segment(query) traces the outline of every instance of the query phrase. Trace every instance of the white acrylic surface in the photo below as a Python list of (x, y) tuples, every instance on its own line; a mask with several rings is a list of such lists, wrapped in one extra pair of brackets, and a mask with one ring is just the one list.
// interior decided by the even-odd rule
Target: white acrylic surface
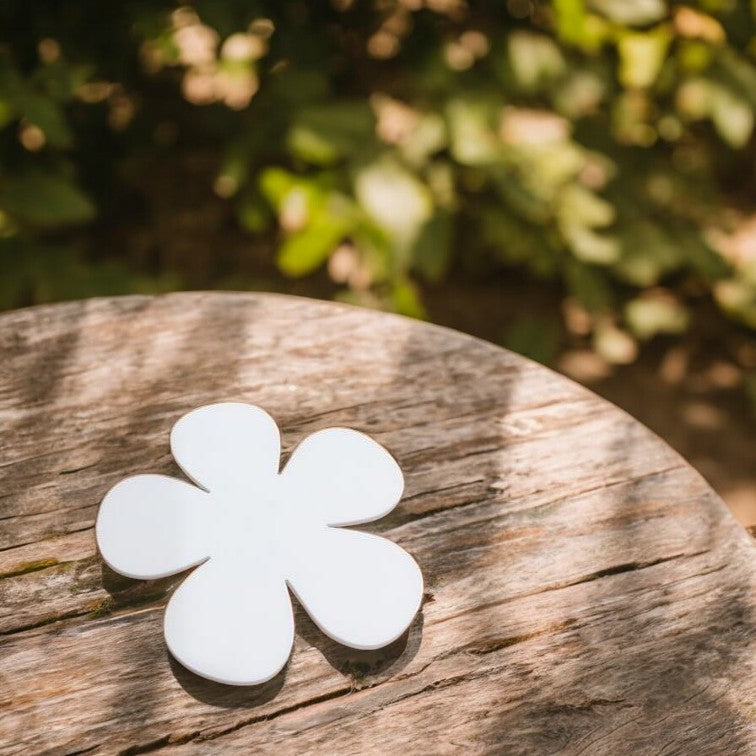
[(359, 649), (375, 649), (394, 641), (406, 630), (418, 610), (423, 592), (422, 574), (412, 557), (396, 544), (378, 536), (336, 527), (371, 522), (394, 509), (403, 492), (403, 477), (397, 463), (385, 449), (363, 433), (343, 428), (331, 428), (311, 434), (296, 448), (283, 471), (279, 473), (280, 439), (276, 423), (263, 409), (239, 402), (204, 406), (180, 418), (171, 432), (171, 449), (177, 464), (196, 485), (162, 475), (140, 475), (120, 481), (103, 499), (96, 523), (97, 542), (104, 560), (113, 570), (133, 578), (150, 579), (167, 576), (198, 565), (171, 597), (163, 620), (166, 642), (173, 655), (191, 671), (218, 682), (239, 685), (258, 684), (271, 678), (286, 664), (293, 642), (294, 622), (287, 584), (322, 631), (342, 644)]

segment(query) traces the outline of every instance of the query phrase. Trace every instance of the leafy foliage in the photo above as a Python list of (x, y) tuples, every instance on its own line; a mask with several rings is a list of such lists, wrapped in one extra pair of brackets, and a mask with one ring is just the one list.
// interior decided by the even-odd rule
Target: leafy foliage
[[(25, 285), (0, 289), (4, 307), (19, 304), (19, 290), (33, 301), (66, 295), (61, 275), (77, 294), (165, 288), (180, 282), (181, 269), (165, 269), (152, 276), (119, 260), (77, 252), (97, 216), (113, 212), (107, 201), (123, 178), (102, 163), (154, 146), (166, 111), (178, 125), (177, 149), (190, 149), (179, 138), (202, 113), (201, 132), (221, 150), (214, 190), (235, 207), (239, 225), (251, 235), (277, 237), (277, 264), (288, 277), (307, 276), (324, 266), (348, 299), (422, 316), (421, 283), (442, 280), (453, 268), (468, 265), (491, 272), (513, 266), (562, 283), (590, 321), (595, 347), (610, 361), (625, 361), (637, 352), (636, 341), (687, 329), (690, 300), (710, 295), (732, 319), (756, 329), (756, 259), (748, 199), (754, 183), (755, 41), (753, 4), (723, 0), (672, 5), (664, 0), (575, 0), (487, 2), (400, 0), (326, 2), (206, 0), (182, 7), (154, 0), (106, 10), (89, 2), (33, 10), (18, 2), (6, 3), (0, 13), (3, 29), (25, 30), (5, 39), (0, 56), (0, 257)], [(61, 266), (47, 264), (57, 243)], [(511, 336), (516, 341), (529, 340), (526, 326)], [(161, 112), (151, 112), (158, 91)]]

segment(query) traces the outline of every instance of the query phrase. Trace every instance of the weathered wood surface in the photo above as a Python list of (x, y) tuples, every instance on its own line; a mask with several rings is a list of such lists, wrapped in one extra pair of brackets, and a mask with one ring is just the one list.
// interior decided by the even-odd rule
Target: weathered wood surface
[[(291, 753), (753, 753), (756, 749), (755, 548), (702, 478), (660, 440), (615, 407), (540, 366), (461, 334), (395, 317), (283, 296), (184, 294), (91, 301), (24, 310), (0, 316), (0, 748), (9, 753), (273, 750)], [(414, 555), (424, 572), (427, 594), (420, 614), (406, 637), (384, 651), (366, 653), (342, 648), (324, 637), (298, 608), (295, 649), (286, 670), (261, 688), (239, 689), (205, 682), (169, 659), (161, 631), (162, 610), (176, 578), (146, 583), (121, 578), (104, 567), (95, 550), (92, 526), (105, 491), (124, 476), (148, 471), (179, 475), (168, 448), (168, 429), (188, 409), (224, 399), (262, 404), (281, 425), (285, 451), (315, 429), (342, 424), (368, 432), (390, 449), (406, 472), (406, 495), (392, 515), (365, 529), (386, 533)]]

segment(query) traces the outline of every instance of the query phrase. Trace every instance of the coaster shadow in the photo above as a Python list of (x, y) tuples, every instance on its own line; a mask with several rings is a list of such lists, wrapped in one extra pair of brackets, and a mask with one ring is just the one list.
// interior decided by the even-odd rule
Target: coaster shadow
[[(374, 685), (399, 673), (412, 661), (420, 647), (423, 629), (423, 613), (421, 608), (409, 628), (396, 640), (382, 648), (365, 651), (344, 646), (323, 633), (309, 616), (295, 597), (291, 595), (297, 637), (316, 649), (333, 668), (350, 681), (350, 685), (355, 689)], [(281, 690), (286, 679), (289, 663), (272, 679), (259, 685), (249, 686), (233, 686), (208, 680), (186, 669), (166, 649), (165, 653), (175, 679), (190, 696), (208, 705), (226, 708), (252, 708), (271, 702)], [(101, 562), (102, 584), (110, 595), (107, 604), (107, 610), (130, 604), (135, 605), (164, 600), (171, 590), (185, 578), (185, 573), (154, 581), (133, 580), (120, 575)], [(302, 651), (301, 644), (295, 640), (294, 654)], [(429, 598), (427, 593), (423, 603)]]
[(239, 686), (229, 685), (212, 681), (195, 674), (184, 667), (166, 650), (170, 666), (176, 680), (187, 693), (197, 700), (212, 706), (227, 708), (252, 708), (269, 702), (277, 696), (283, 686), (288, 668), (288, 664), (275, 676), (270, 680), (259, 685), (247, 686)]
[[(298, 637), (318, 650), (331, 666), (350, 681), (350, 685), (355, 689), (372, 685), (398, 674), (414, 657), (419, 649), (422, 637), (423, 619), (421, 610), (408, 630), (394, 642), (380, 649), (364, 651), (354, 649), (341, 645), (324, 634), (310, 618), (293, 596), (294, 611)], [(232, 686), (207, 680), (186, 669), (166, 651), (173, 675), (184, 690), (195, 699), (209, 705), (226, 708), (253, 708), (269, 702), (277, 696), (283, 687), (289, 667), (289, 663), (274, 677), (266, 683), (254, 686)], [(295, 641), (294, 655), (297, 650)]]
[(379, 682), (378, 678), (388, 678), (397, 674), (408, 665), (418, 652), (422, 638), (423, 622), (422, 608), (418, 613), (409, 628), (397, 639), (387, 646), (373, 650), (358, 650), (338, 643), (323, 633), (304, 610), (293, 596), (292, 601), (295, 607), (297, 634), (304, 640), (319, 651), (330, 665), (343, 675), (351, 678), (355, 687), (360, 687), (361, 682), (367, 682), (368, 677), (371, 683)]

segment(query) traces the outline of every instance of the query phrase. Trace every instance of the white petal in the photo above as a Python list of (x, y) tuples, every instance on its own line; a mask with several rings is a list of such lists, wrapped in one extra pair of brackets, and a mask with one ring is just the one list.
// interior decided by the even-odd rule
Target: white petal
[(357, 649), (375, 649), (391, 643), (407, 629), (420, 606), (423, 590), (422, 576), (417, 564), (409, 554), (396, 544), (380, 537), (360, 532), (323, 527), (311, 532), (292, 556), (287, 578), (292, 590), (320, 629), (338, 642)]
[(242, 403), (219, 403), (198, 408), (182, 417), (171, 430), (171, 447), (174, 458), (189, 478), (208, 490), (232, 490), (239, 491), (253, 487), (257, 478), (269, 478), (278, 472), (280, 452), (280, 436), (275, 422), (262, 408)]
[(294, 625), (290, 598), (283, 577), (270, 571), (250, 575), (231, 560), (211, 560), (190, 575), (172, 596), (165, 613), (164, 629), (167, 645), (178, 661), (197, 674), (217, 682), (233, 685), (252, 685), (267, 681), (281, 670), (289, 657), (293, 643)]
[(309, 512), (321, 523), (332, 525), (351, 525), (372, 521), (385, 515), (395, 507), (401, 497), (404, 485), (402, 473), (395, 460), (382, 446), (366, 435), (347, 428), (330, 428), (311, 434), (294, 451), (282, 474), (287, 496), (300, 507), (304, 516)]
[(162, 475), (139, 475), (122, 480), (107, 493), (99, 509), (96, 525), (96, 536), (99, 549), (106, 563), (114, 570), (129, 577), (144, 579), (153, 579), (177, 573), (202, 562), (209, 556), (209, 544), (206, 534), (211, 512), (208, 494), (189, 483)]

